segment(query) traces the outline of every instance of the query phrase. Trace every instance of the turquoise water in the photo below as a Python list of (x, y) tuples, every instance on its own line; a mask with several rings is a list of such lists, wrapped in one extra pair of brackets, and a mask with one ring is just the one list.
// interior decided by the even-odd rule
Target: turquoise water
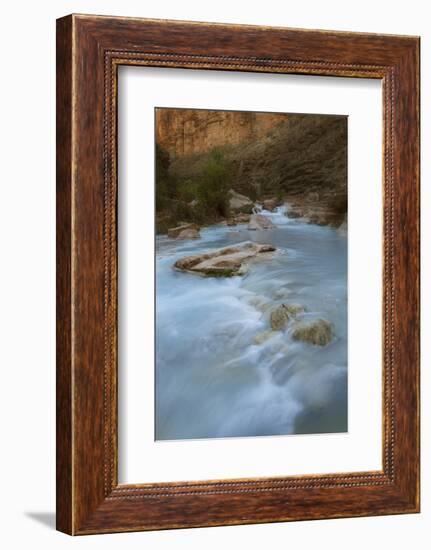
[[(156, 440), (281, 435), (307, 433), (342, 432), (347, 431), (347, 237), (333, 228), (314, 225), (286, 217), (283, 206), (273, 213), (263, 212), (277, 225), (276, 229), (263, 231), (248, 231), (246, 224), (233, 227), (214, 226), (201, 230), (201, 240), (178, 241), (162, 236), (156, 238)], [(252, 264), (246, 276), (224, 279), (204, 278), (194, 274), (178, 272), (171, 267), (178, 258), (204, 251), (243, 242), (248, 240), (276, 245), (277, 251), (273, 257)], [(335, 337), (325, 348), (291, 340), (291, 326), (260, 344), (255, 344), (254, 337), (269, 329), (269, 310), (283, 302), (303, 305), (307, 309), (298, 319), (325, 318), (333, 324)]]

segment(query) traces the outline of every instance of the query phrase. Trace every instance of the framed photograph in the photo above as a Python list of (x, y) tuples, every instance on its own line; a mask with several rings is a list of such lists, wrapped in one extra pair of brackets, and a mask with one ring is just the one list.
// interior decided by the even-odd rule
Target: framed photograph
[(57, 20), (57, 529), (71, 535), (419, 512), (419, 37), (77, 15)]

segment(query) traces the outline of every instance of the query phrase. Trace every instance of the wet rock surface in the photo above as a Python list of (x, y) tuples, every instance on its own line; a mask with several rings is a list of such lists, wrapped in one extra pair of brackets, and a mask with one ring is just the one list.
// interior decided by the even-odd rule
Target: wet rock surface
[(261, 214), (253, 214), (250, 218), (248, 229), (251, 230), (262, 230), (273, 229), (276, 227), (271, 220), (267, 217)]
[(279, 205), (279, 201), (275, 200), (277, 199), (271, 198), (273, 199), (267, 199), (263, 201), (263, 208), (271, 212)]
[(297, 341), (301, 341), (307, 343), (320, 346), (326, 346), (333, 338), (333, 331), (331, 323), (323, 319), (317, 319), (319, 320), (298, 323), (295, 327), (292, 334), (292, 338)]
[(248, 197), (237, 192), (230, 188), (229, 193), (229, 207), (231, 211), (237, 212), (241, 212), (250, 213), (254, 205), (254, 203)]
[(298, 314), (304, 311), (304, 307), (294, 304), (285, 304), (283, 303), (271, 311), (270, 318), (270, 325), (273, 330), (281, 330), (287, 326), (288, 322)]
[(188, 224), (182, 224), (174, 228), (168, 229), (168, 238), (181, 239), (194, 238), (192, 239), (200, 238), (199, 230), (199, 226), (193, 223)]
[(230, 246), (218, 249), (212, 251), (183, 258), (176, 261), (174, 267), (179, 270), (192, 273), (195, 273), (209, 277), (230, 277), (236, 275), (243, 275), (246, 271), (248, 262), (256, 257), (277, 250), (274, 246), (270, 245), (253, 243), (248, 241), (234, 246)]

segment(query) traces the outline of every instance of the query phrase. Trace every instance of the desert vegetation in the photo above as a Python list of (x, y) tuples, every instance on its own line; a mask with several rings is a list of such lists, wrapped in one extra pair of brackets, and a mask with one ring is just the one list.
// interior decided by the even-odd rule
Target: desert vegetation
[(228, 192), (232, 185), (232, 163), (227, 160), (221, 149), (217, 148), (212, 149), (206, 156), (205, 161), (201, 164), (199, 172), (187, 178), (180, 178), (174, 170), (170, 170), (170, 161), (169, 154), (157, 144), (156, 151), (156, 228), (158, 233), (165, 233), (170, 228), (184, 222), (189, 222), (201, 225), (207, 225), (224, 219), (229, 216), (229, 199)]

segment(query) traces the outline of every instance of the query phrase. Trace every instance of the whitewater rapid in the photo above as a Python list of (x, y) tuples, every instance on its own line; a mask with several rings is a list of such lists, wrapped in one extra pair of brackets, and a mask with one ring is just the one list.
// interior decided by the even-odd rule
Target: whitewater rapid
[[(304, 433), (342, 432), (347, 430), (347, 237), (333, 228), (308, 224), (304, 220), (287, 218), (288, 204), (272, 212), (262, 211), (277, 227), (271, 230), (247, 231), (247, 224), (230, 227), (219, 225), (201, 229), (201, 240), (178, 241), (160, 235), (156, 239), (156, 440), (299, 434)], [(278, 249), (273, 258), (252, 264), (246, 276), (227, 278), (207, 278), (174, 270), (172, 266), (177, 259), (204, 251), (243, 242), (248, 240), (275, 245)], [(325, 318), (333, 324), (335, 336), (331, 343), (323, 347), (293, 341), (290, 336), (291, 326), (259, 344), (259, 336), (269, 329), (270, 310), (282, 303), (301, 304), (306, 310), (301, 319)]]

